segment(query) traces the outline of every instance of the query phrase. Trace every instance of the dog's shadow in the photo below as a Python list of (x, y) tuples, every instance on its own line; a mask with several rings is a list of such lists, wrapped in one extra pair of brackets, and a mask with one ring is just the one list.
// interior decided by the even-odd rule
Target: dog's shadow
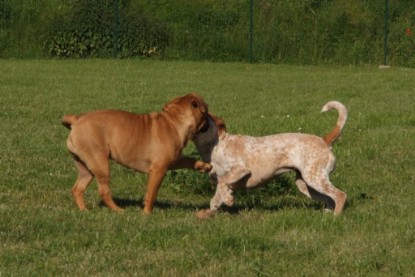
[(282, 174), (266, 185), (253, 190), (244, 190), (236, 191), (235, 196), (235, 200), (236, 204), (231, 207), (223, 206), (222, 210), (232, 214), (238, 214), (242, 211), (260, 210), (267, 211), (278, 211), (286, 209), (302, 209), (302, 208), (318, 210), (324, 209), (324, 205), (323, 202), (317, 201), (311, 201), (299, 192), (293, 183), (294, 181), (294, 174)]
[[(310, 200), (301, 195), (292, 197), (283, 196), (277, 201), (272, 203), (266, 202), (252, 202), (246, 203), (245, 201), (238, 201), (240, 202), (230, 207), (223, 205), (220, 209), (220, 211), (233, 215), (237, 215), (243, 212), (256, 210), (259, 211), (268, 211), (275, 212), (287, 209), (300, 209), (319, 210), (323, 210), (325, 207), (324, 203)], [(209, 202), (198, 204), (189, 204), (181, 202), (163, 201), (159, 201), (157, 200), (154, 206), (155, 208), (164, 210), (177, 209), (193, 212), (195, 211), (209, 208)], [(144, 207), (143, 202), (143, 198), (137, 200), (131, 199), (114, 197), (114, 202), (119, 206), (124, 209), (132, 207), (143, 209)], [(359, 195), (351, 198), (346, 202), (345, 209), (355, 206), (356, 204), (373, 200), (373, 197), (370, 197), (364, 193), (360, 193)], [(100, 200), (99, 207), (105, 207), (104, 203)], [(239, 198), (234, 198), (237, 203)]]
[[(316, 202), (307, 202), (301, 199), (291, 197), (288, 199), (282, 199), (276, 203), (269, 204), (267, 203), (245, 203), (245, 201), (239, 201), (241, 202), (230, 207), (223, 205), (220, 209), (220, 211), (233, 215), (237, 215), (245, 211), (259, 210), (266, 211), (277, 211), (292, 208), (299, 209), (304, 208), (317, 210), (321, 210), (324, 206), (322, 203)], [(193, 212), (195, 211), (209, 208), (209, 202), (198, 204), (189, 204), (181, 202), (163, 201), (157, 200), (153, 208), (164, 210), (176, 209)], [(135, 208), (144, 209), (143, 198), (137, 200), (124, 198), (114, 197), (114, 202), (120, 207), (124, 209), (129, 208)], [(100, 207), (106, 207), (102, 200), (98, 203)], [(237, 203), (239, 198), (235, 198)]]
[[(299, 209), (322, 210), (326, 208), (324, 202), (309, 199), (299, 192), (294, 192), (295, 188), (289, 178), (285, 177), (279, 178), (276, 183), (264, 187), (259, 190), (244, 190), (235, 192), (235, 204), (230, 207), (222, 205), (220, 211), (234, 215), (240, 214), (241, 212), (254, 210), (265, 211), (278, 211), (286, 209)], [(195, 211), (209, 208), (210, 197), (206, 202), (200, 204), (188, 203), (181, 201), (171, 201), (165, 200), (161, 201), (157, 200), (153, 207), (164, 210), (171, 209), (177, 209), (194, 212)], [(137, 199), (114, 197), (114, 202), (123, 209), (133, 207), (144, 209), (143, 201), (143, 197)], [(365, 202), (373, 200), (374, 198), (362, 192), (356, 195), (350, 195), (346, 203), (345, 208), (349, 208), (356, 205), (363, 204)], [(102, 200), (99, 204), (102, 208), (105, 206)]]
[[(154, 208), (165, 210), (172, 209), (174, 208), (177, 209), (189, 211), (194, 211), (199, 210), (205, 208), (207, 208), (207, 206), (203, 204), (197, 205), (199, 204), (189, 204), (181, 202), (163, 201), (156, 200), (155, 205), (154, 203)], [(113, 197), (114, 202), (120, 207), (124, 209), (129, 208), (137, 208), (144, 209), (144, 198), (136, 199), (129, 199), (125, 198)], [(100, 201), (99, 204), (100, 207), (105, 207), (104, 201)]]

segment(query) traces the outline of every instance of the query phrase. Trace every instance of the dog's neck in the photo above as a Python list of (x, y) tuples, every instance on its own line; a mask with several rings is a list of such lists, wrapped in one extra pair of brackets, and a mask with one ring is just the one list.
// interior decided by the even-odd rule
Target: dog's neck
[(174, 109), (170, 109), (168, 110), (164, 109), (159, 113), (157, 114), (158, 118), (164, 120), (164, 121), (175, 129), (181, 141), (185, 141), (185, 143), (182, 147), (186, 146), (187, 142), (192, 139), (193, 134), (196, 132), (196, 128), (192, 127), (192, 125), (189, 125), (185, 119), (184, 113), (182, 111)]

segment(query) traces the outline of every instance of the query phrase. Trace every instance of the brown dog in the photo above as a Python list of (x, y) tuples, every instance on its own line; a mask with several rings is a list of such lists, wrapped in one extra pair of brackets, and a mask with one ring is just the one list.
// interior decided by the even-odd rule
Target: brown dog
[(191, 168), (206, 172), (212, 169), (210, 165), (194, 159), (181, 156), (183, 149), (197, 132), (207, 127), (208, 106), (199, 95), (192, 93), (185, 96), (176, 98), (164, 106), (162, 112), (140, 115), (123, 111), (105, 110), (97, 111), (79, 115), (65, 115), (62, 119), (62, 124), (71, 130), (67, 142), (67, 148), (73, 155), (78, 172), (78, 177), (72, 189), (73, 196), (80, 210), (85, 210), (84, 193), (88, 185), (95, 177), (98, 183), (98, 189), (104, 203), (113, 210), (122, 210), (114, 202), (112, 198), (109, 185), (110, 177), (109, 159), (140, 172), (147, 173), (147, 190), (144, 201), (144, 213), (151, 214), (158, 190), (167, 170), (183, 168)]
[(311, 198), (324, 201), (328, 209), (333, 210), (335, 215), (341, 214), (347, 197), (345, 193), (333, 186), (329, 179), (330, 172), (334, 169), (335, 159), (331, 149), (332, 144), (340, 134), (346, 122), (348, 112), (344, 105), (336, 101), (330, 101), (322, 108), (323, 112), (333, 109), (338, 110), (339, 116), (336, 126), (324, 138), (310, 134), (288, 133), (257, 137), (230, 134), (226, 132), (226, 126), (221, 119), (211, 114), (207, 118), (211, 122), (206, 130), (195, 135), (193, 140), (204, 161), (212, 164), (212, 169), (209, 173), (217, 183), (216, 192), (210, 203), (210, 209), (198, 212), (197, 217), (206, 218), (213, 216), (223, 203), (229, 206), (233, 205), (233, 190), (240, 188), (253, 188), (265, 183), (283, 172), (293, 171), (297, 173), (296, 185), (302, 193)]

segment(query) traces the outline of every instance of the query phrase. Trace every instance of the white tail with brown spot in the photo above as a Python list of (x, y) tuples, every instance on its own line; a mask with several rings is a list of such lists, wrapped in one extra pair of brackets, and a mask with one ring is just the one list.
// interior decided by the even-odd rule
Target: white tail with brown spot
[(341, 103), (337, 101), (331, 101), (326, 104), (322, 108), (321, 112), (325, 112), (334, 109), (338, 111), (339, 115), (336, 125), (327, 135), (323, 137), (324, 141), (330, 146), (339, 136), (347, 120), (348, 112), (346, 107)]

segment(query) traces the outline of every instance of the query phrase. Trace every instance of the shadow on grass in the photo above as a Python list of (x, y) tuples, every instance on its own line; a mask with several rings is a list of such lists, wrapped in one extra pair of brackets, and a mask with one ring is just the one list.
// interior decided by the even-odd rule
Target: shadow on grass
[(222, 211), (227, 213), (236, 215), (244, 211), (250, 211), (254, 210), (265, 211), (270, 211), (275, 212), (286, 209), (306, 209), (321, 210), (325, 207), (322, 203), (316, 202), (303, 201), (302, 199), (295, 199), (292, 198), (288, 199), (282, 199), (276, 203), (268, 204), (269, 203), (247, 204), (236, 204), (231, 207), (223, 206), (221, 209)]
[[(297, 191), (294, 193), (288, 179), (281, 182), (280, 178), (278, 185), (272, 184), (268, 186), (253, 190), (240, 190), (235, 192), (235, 203), (231, 208), (223, 204), (219, 211), (235, 215), (245, 211), (257, 210), (262, 211), (278, 211), (286, 209), (299, 209), (322, 210), (326, 207), (323, 202), (309, 199)], [(162, 201), (156, 200), (154, 207), (158, 209), (166, 210), (171, 209), (176, 209), (193, 212), (197, 210), (205, 209), (209, 208), (209, 204), (210, 198), (206, 198), (207, 201), (201, 204), (189, 203), (181, 201)], [(373, 201), (374, 198), (361, 191), (356, 195), (349, 195), (345, 207), (347, 209), (358, 205), (362, 205), (369, 201)], [(144, 209), (143, 198), (136, 199), (115, 197), (114, 198), (115, 203), (122, 208), (136, 207), (136, 208)], [(98, 204), (102, 207), (105, 207), (102, 201)]]
[[(315, 201), (311, 202), (306, 199), (302, 199), (297, 197), (289, 197), (286, 199), (282, 197), (275, 203), (264, 203), (260, 202), (256, 203), (251, 202), (247, 203), (244, 201), (231, 207), (224, 205), (220, 208), (220, 211), (234, 215), (236, 215), (244, 211), (258, 210), (269, 211), (277, 211), (289, 208), (296, 208), (300, 209), (304, 208), (309, 209), (320, 210), (324, 208), (324, 204)], [(161, 201), (157, 200), (154, 206), (154, 208), (163, 210), (176, 209), (193, 212), (195, 211), (209, 208), (209, 203), (200, 204), (179, 202), (177, 201)], [(144, 209), (143, 198), (137, 200), (133, 199), (121, 198), (114, 197), (114, 202), (123, 209), (133, 207)], [(100, 200), (99, 207), (105, 207), (104, 203)]]
[[(326, 208), (324, 203), (319, 201), (311, 200), (302, 195), (298, 195), (294, 196), (282, 196), (276, 201), (272, 203), (267, 199), (267, 203), (247, 203), (235, 204), (234, 206), (230, 207), (223, 205), (220, 210), (227, 213), (236, 215), (244, 211), (258, 210), (261, 211), (275, 211), (275, 212), (286, 209), (300, 209), (319, 210), (323, 210)], [(350, 195), (344, 207), (343, 211), (357, 206), (366, 204), (366, 203), (374, 200), (374, 197), (370, 196), (365, 193), (360, 193), (357, 195)], [(202, 208), (209, 208), (206, 206)]]
[[(156, 200), (156, 203), (154, 204), (154, 208), (161, 209), (177, 209), (193, 211), (204, 208), (206, 208), (206, 206), (202, 204), (201, 205), (193, 204), (189, 203), (189, 204), (181, 202), (174, 201), (162, 201)], [(142, 198), (138, 199), (138, 200), (115, 197), (113, 199), (114, 201), (119, 207), (124, 208), (134, 207), (143, 209), (144, 208), (144, 204), (143, 203), (144, 199)], [(105, 205), (102, 200), (101, 202), (100, 200), (99, 206), (101, 207), (105, 207)]]

